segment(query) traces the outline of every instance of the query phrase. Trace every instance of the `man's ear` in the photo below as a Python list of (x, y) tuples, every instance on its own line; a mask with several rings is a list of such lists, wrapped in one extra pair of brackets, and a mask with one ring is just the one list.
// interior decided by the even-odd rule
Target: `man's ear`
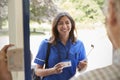
[(109, 24), (114, 25), (117, 23), (117, 17), (115, 13), (116, 9), (115, 11), (115, 1), (114, 0), (110, 0), (109, 3), (108, 7), (109, 5), (108, 12), (109, 10), (109, 15), (107, 20)]

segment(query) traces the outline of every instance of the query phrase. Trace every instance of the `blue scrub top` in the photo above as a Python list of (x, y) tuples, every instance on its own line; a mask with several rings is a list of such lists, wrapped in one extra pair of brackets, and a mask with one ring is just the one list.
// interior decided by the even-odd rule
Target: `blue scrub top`
[[(72, 43), (70, 39), (68, 40), (66, 45), (63, 45), (60, 40), (57, 41), (57, 45), (51, 45), (49, 58), (48, 63), (48, 68), (54, 67), (58, 62), (64, 61), (68, 60), (71, 61), (72, 65), (71, 67), (67, 67), (63, 69), (63, 72), (59, 74), (55, 74), (47, 76), (44, 77), (44, 80), (68, 80), (75, 75), (77, 66), (80, 60), (81, 61), (87, 59), (86, 56), (86, 54), (83, 42), (79, 40), (78, 40), (74, 43)], [(47, 48), (48, 44), (48, 40), (46, 39), (42, 41), (39, 47), (38, 54), (37, 54), (35, 59), (34, 61), (35, 63), (40, 65), (44, 65), (46, 56)]]

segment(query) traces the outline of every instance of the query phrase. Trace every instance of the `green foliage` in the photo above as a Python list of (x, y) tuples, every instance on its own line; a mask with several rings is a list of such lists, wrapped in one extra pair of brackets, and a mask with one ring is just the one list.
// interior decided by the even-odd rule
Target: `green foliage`
[[(60, 11), (65, 11), (69, 12), (76, 21), (81, 23), (84, 22), (91, 23), (91, 22), (93, 23), (97, 21), (104, 21), (104, 17), (102, 13), (101, 8), (104, 2), (104, 0), (30, 0), (30, 20), (36, 22), (41, 23), (39, 24), (46, 22), (50, 22), (53, 18), (58, 12), (58, 11), (62, 10)], [(6, 9), (7, 11), (8, 6), (6, 6), (7, 2), (7, 0), (2, 0), (0, 4), (1, 13), (0, 14), (0, 29), (3, 24), (3, 20), (4, 22), (7, 18), (7, 14)]]
[(104, 0), (94, 0), (99, 6), (101, 9), (104, 3)]
[(0, 29), (4, 28), (3, 27), (3, 23), (8, 19), (8, 8), (7, 4), (8, 6), (8, 1), (6, 0), (0, 0)]
[(38, 0), (31, 0), (30, 5), (30, 19), (33, 21), (35, 21), (39, 23), (48, 22), (50, 22), (54, 16), (55, 16), (58, 11), (58, 7), (57, 9), (56, 5), (53, 5), (55, 4), (51, 1), (53, 0), (40, 0), (42, 1)]
[(74, 19), (78, 22), (90, 22), (103, 21), (104, 17), (101, 10), (101, 7), (103, 3), (103, 0), (65, 0), (67, 1), (63, 0), (60, 1), (58, 0), (59, 2), (60, 7), (59, 5), (59, 7), (63, 10), (64, 10), (70, 13)]

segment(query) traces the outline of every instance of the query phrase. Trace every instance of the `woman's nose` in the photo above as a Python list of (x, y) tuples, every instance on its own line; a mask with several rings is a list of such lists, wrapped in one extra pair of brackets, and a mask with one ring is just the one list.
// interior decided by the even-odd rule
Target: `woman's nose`
[(67, 26), (64, 22), (63, 27), (64, 28), (68, 27)]

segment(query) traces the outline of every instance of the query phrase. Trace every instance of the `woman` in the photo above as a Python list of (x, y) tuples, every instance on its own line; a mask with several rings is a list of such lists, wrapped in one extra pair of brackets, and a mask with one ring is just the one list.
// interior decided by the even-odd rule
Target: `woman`
[[(44, 77), (43, 80), (68, 80), (73, 76), (75, 75), (77, 67), (79, 71), (86, 68), (87, 64), (86, 51), (85, 53), (84, 43), (83, 45), (82, 41), (76, 39), (74, 32), (75, 30), (75, 23), (72, 17), (66, 12), (62, 12), (58, 14), (53, 21), (52, 28), (52, 37), (48, 40), (43, 40), (39, 48), (39, 50), (34, 62), (37, 64), (36, 67), (36, 75)], [(45, 70), (44, 68), (44, 65), (46, 56), (47, 46), (49, 42), (51, 45), (49, 58), (48, 62), (48, 66)], [(67, 62), (68, 63), (70, 64), (66, 66)], [(65, 61), (66, 63), (64, 63)]]

